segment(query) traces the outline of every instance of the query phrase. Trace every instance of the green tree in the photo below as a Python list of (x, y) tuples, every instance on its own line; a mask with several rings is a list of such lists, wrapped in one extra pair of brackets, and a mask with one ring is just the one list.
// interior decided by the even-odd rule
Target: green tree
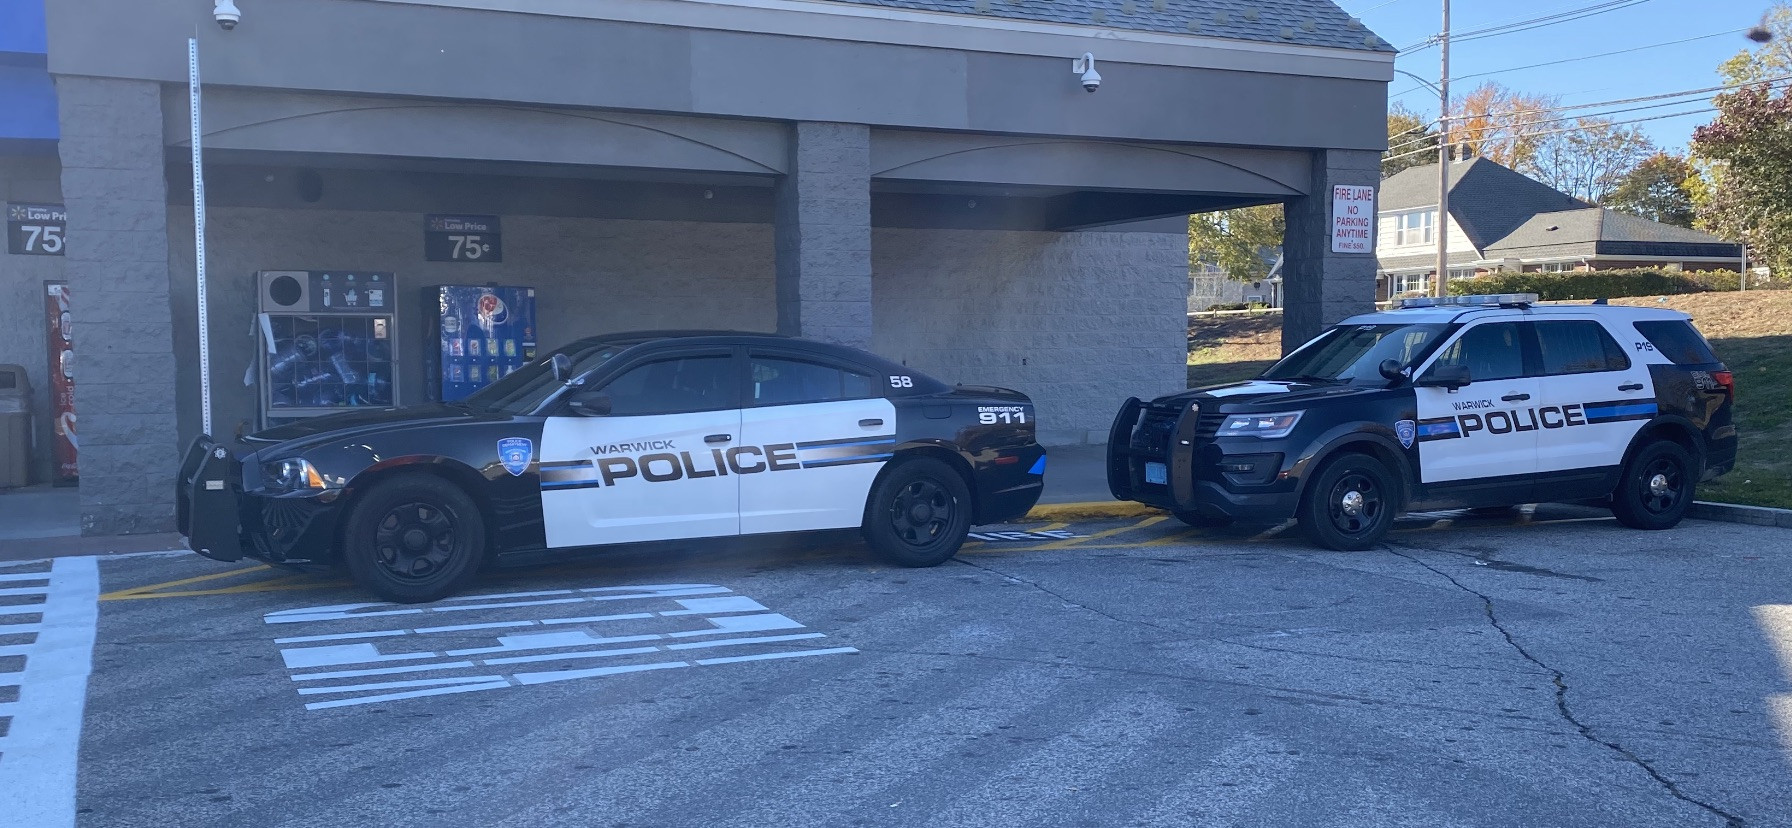
[(1695, 210), (1692, 193), (1688, 182), (1696, 179), (1697, 172), (1685, 158), (1665, 153), (1657, 153), (1638, 164), (1620, 179), (1612, 192), (1601, 201), (1603, 205), (1622, 212), (1659, 222), (1690, 228), (1693, 224)]
[(1709, 172), (1709, 187), (1694, 191), (1698, 224), (1718, 235), (1747, 243), (1753, 258), (1777, 270), (1792, 268), (1792, 190), (1785, 183), (1792, 180), (1792, 101), (1785, 90), (1760, 81), (1784, 76), (1792, 66), (1792, 7), (1781, 1), (1770, 10), (1767, 21), (1774, 38), (1759, 48), (1744, 51), (1721, 66), (1720, 72), (1735, 88), (1715, 97), (1718, 114), (1710, 124), (1696, 128), (1691, 146), (1697, 166)]
[(1437, 163), (1438, 149), (1438, 132), (1435, 126), (1402, 104), (1396, 103), (1390, 108), (1387, 119), (1389, 149), (1383, 155), (1381, 176), (1385, 178), (1411, 167)]
[(1281, 247), (1285, 230), (1285, 218), (1282, 206), (1277, 204), (1192, 215), (1190, 219), (1190, 260), (1191, 272), (1200, 263), (1211, 263), (1224, 270), (1231, 279), (1242, 281), (1256, 281), (1267, 277), (1273, 250)]

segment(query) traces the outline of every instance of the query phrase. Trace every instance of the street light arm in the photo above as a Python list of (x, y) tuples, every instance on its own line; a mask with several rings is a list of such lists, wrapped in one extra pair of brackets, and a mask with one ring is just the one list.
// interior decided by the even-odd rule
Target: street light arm
[(1404, 75), (1418, 82), (1427, 89), (1441, 98), (1443, 94), (1440, 88), (1435, 84), (1410, 72), (1396, 68), (1394, 71), (1399, 74)]

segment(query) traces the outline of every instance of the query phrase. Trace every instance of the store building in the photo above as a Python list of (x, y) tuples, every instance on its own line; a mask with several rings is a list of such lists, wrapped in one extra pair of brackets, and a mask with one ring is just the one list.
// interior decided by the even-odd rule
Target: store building
[[(538, 347), (606, 331), (667, 327), (772, 330), (863, 346), (950, 381), (1016, 386), (1037, 400), (1044, 443), (1099, 442), (1123, 397), (1157, 395), (1184, 385), (1188, 214), (1279, 201), (1290, 209), (1283, 295), (1291, 341), (1374, 302), (1374, 246), (1332, 237), (1339, 186), (1362, 194), (1377, 184), (1393, 50), (1325, 0), (1054, 0), (629, 0), (239, 0), (241, 23), (222, 31), (207, 0), (49, 0), (41, 71), (55, 82), (54, 153), (7, 157), (0, 182), (10, 198), (65, 205), (67, 250), (49, 266), (8, 254), (0, 329), (25, 328), (20, 362), (44, 366), (42, 281), (67, 280), (75, 319), (83, 531), (94, 534), (166, 530), (172, 523), (172, 477), (180, 447), (201, 429), (186, 41), (196, 33), (202, 70), (213, 432), (252, 430), (267, 420), (291, 378), (281, 375), (280, 299), (265, 271), (298, 271), (314, 313), (330, 273), (337, 303), (351, 274), (361, 303), (376, 276), (385, 310), (314, 341), (328, 358), (366, 336), (388, 344), (335, 378), (337, 401), (419, 403), (437, 394), (443, 323), (426, 313), (425, 286), (491, 284), (534, 288)], [(1093, 54), (1100, 89), (1085, 89), (1084, 54)], [(366, 376), (379, 356), (390, 359), (390, 376)]]

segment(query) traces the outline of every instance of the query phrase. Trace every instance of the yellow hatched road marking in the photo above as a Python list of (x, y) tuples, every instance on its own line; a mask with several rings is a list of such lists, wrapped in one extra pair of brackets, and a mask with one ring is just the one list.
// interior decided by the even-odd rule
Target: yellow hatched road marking
[(124, 589), (102, 594), (99, 600), (109, 600), (137, 596), (141, 594), (202, 582), (210, 581), (252, 573), (272, 570), (271, 566), (264, 564), (238, 569)]
[(1097, 532), (1087, 536), (1067, 539), (1030, 548), (1040, 550), (1063, 549), (1077, 546), (1099, 539), (1151, 526), (1164, 521), (1168, 517), (1160, 515), (1143, 519), (1135, 524)]

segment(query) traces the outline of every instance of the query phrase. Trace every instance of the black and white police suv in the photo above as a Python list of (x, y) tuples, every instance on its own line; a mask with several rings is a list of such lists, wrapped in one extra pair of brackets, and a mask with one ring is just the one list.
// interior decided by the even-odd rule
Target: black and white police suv
[(1651, 530), (1675, 526), (1686, 512), (1698, 482), (1730, 471), (1737, 455), (1733, 378), (1684, 314), (1663, 309), (1592, 305), (1539, 305), (1531, 294), (1407, 300), (1402, 308), (1348, 318), (1282, 359), (1255, 380), (1123, 404), (1110, 435), (1107, 476), (1114, 497), (1166, 508), (1193, 526), (1297, 519), (1314, 543), (1338, 550), (1366, 549), (1381, 540), (1400, 511), (1508, 506), (1536, 502), (1602, 502), (1627, 526)]
[(954, 556), (973, 524), (1005, 521), (1028, 512), (1041, 493), (1046, 454), (1035, 440), (1034, 407), (1025, 394), (993, 387), (950, 386), (890, 361), (854, 349), (784, 337), (726, 332), (646, 332), (585, 339), (557, 350), (458, 403), (319, 417), (226, 442), (202, 436), (188, 449), (179, 476), (179, 527), (193, 550), (221, 562), (251, 557), (282, 565), (343, 563), (359, 583), (388, 600), (411, 602), (443, 598), (485, 564), (553, 558), (574, 547), (858, 527), (876, 554), (897, 565), (932, 567)]

